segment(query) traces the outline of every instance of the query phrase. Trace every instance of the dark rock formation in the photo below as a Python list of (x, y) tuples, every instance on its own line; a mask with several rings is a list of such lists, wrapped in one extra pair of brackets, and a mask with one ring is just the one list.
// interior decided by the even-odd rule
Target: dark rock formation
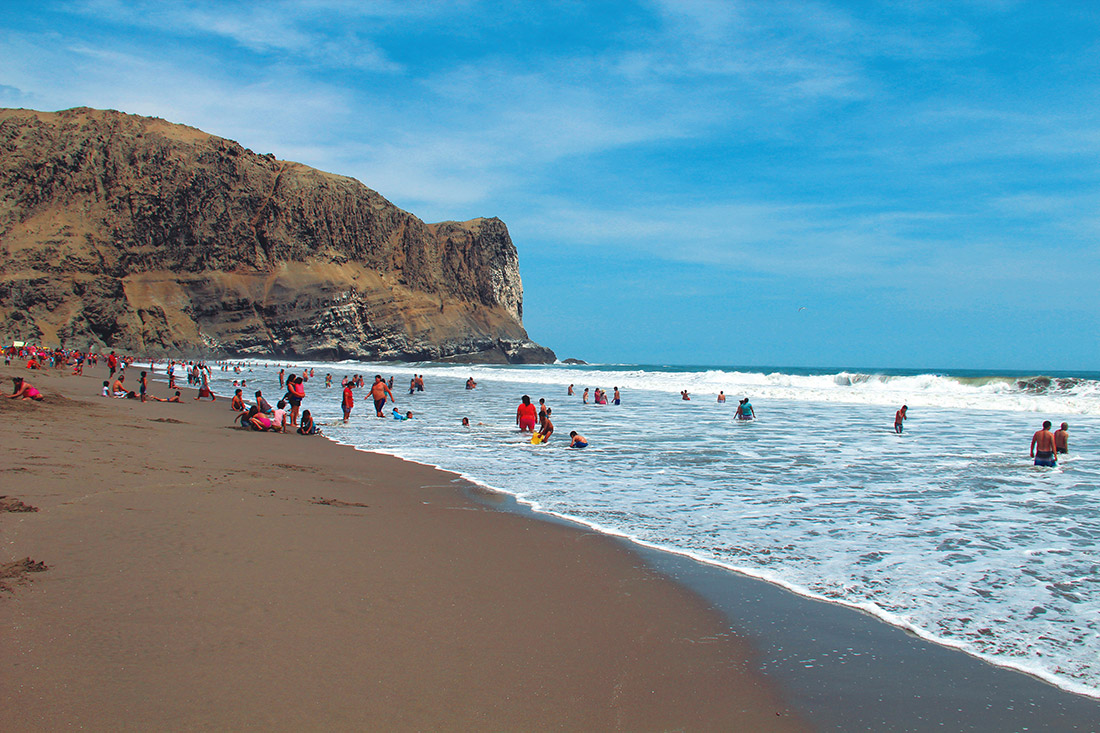
[(524, 363), (553, 361), (553, 352), (529, 341), (522, 325), (522, 290), (515, 247), (499, 218), (426, 224), (357, 181), (252, 152), (231, 141), (158, 119), (83, 108), (54, 113), (0, 109), (0, 336), (76, 347), (110, 347), (146, 353), (215, 353), (293, 357), (471, 361)]

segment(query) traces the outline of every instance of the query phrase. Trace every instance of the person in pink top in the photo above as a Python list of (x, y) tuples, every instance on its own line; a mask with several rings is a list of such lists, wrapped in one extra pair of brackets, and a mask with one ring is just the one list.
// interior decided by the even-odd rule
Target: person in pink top
[(27, 382), (21, 377), (13, 377), (13, 394), (7, 396), (11, 399), (16, 399), (40, 401), (43, 399), (43, 395), (34, 387)]

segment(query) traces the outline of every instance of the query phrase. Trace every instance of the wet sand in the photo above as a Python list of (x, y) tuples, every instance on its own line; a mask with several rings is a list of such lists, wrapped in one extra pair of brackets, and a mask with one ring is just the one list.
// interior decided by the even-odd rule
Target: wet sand
[[(806, 728), (775, 685), (759, 674), (756, 653), (707, 602), (656, 572), (618, 540), (578, 528), (492, 509), (467, 497), (469, 486), (450, 473), (334, 444), (322, 438), (254, 433), (230, 427), (234, 415), (225, 399), (177, 404), (99, 398), (103, 369), (78, 378), (61, 371), (29, 377), (48, 397), (44, 403), (0, 401), (2, 493), (40, 511), (0, 513), (0, 562), (46, 563), (45, 572), (17, 573), (0, 594), (0, 700), (5, 730), (82, 729), (208, 729), (795, 730)], [(4, 384), (27, 371), (14, 365), (0, 369)], [(153, 383), (151, 394), (169, 396), (163, 384)]]

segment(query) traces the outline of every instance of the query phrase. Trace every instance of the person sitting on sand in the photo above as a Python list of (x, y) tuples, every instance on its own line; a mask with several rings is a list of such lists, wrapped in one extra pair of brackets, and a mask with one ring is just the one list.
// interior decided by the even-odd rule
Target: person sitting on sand
[(181, 393), (177, 390), (172, 398), (160, 398), (155, 396), (151, 396), (150, 399), (160, 402), (181, 403)]
[(43, 397), (39, 390), (34, 387), (20, 377), (13, 377), (13, 394), (9, 395), (9, 399), (15, 399), (41, 401)]
[(300, 425), (297, 430), (298, 434), (305, 435), (313, 435), (320, 434), (320, 432), (316, 427), (312, 417), (311, 413), (308, 409), (303, 411), (301, 416)]
[(584, 448), (588, 446), (588, 443), (586, 439), (575, 431), (570, 431), (571, 443), (570, 448)]
[(543, 444), (547, 442), (554, 431), (554, 427), (551, 419), (552, 409), (547, 407), (546, 417), (540, 429), (537, 434), (540, 438), (539, 442)]
[(236, 389), (230, 405), (231, 409), (239, 412), (248, 409), (243, 399), (242, 389)]
[(125, 379), (125, 375), (119, 375), (111, 385), (111, 393), (116, 398), (121, 398), (125, 397), (127, 391), (124, 383)]
[(110, 397), (111, 395), (109, 383), (106, 379), (103, 382), (101, 396), (106, 397)]
[(259, 411), (266, 414), (272, 413), (273, 409), (263, 396), (261, 390), (256, 390), (255, 395), (256, 407), (258, 407)]

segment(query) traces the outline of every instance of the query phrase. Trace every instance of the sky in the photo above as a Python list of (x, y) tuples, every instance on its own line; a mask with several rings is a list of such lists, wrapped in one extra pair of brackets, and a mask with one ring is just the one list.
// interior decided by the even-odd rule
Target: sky
[(532, 339), (566, 356), (607, 363), (759, 365), (1067, 371), (1100, 371), (1100, 205), (1100, 3), (987, 0), (844, 2), (645, 0), (630, 2), (417, 2), (310, 0), (245, 3), (96, 0), (2, 0), (0, 19), (0, 106), (53, 110), (87, 106), (160, 117), (238, 141), (248, 148), (358, 179), (427, 222), (500, 216), (518, 249), (525, 293), (524, 323)]

